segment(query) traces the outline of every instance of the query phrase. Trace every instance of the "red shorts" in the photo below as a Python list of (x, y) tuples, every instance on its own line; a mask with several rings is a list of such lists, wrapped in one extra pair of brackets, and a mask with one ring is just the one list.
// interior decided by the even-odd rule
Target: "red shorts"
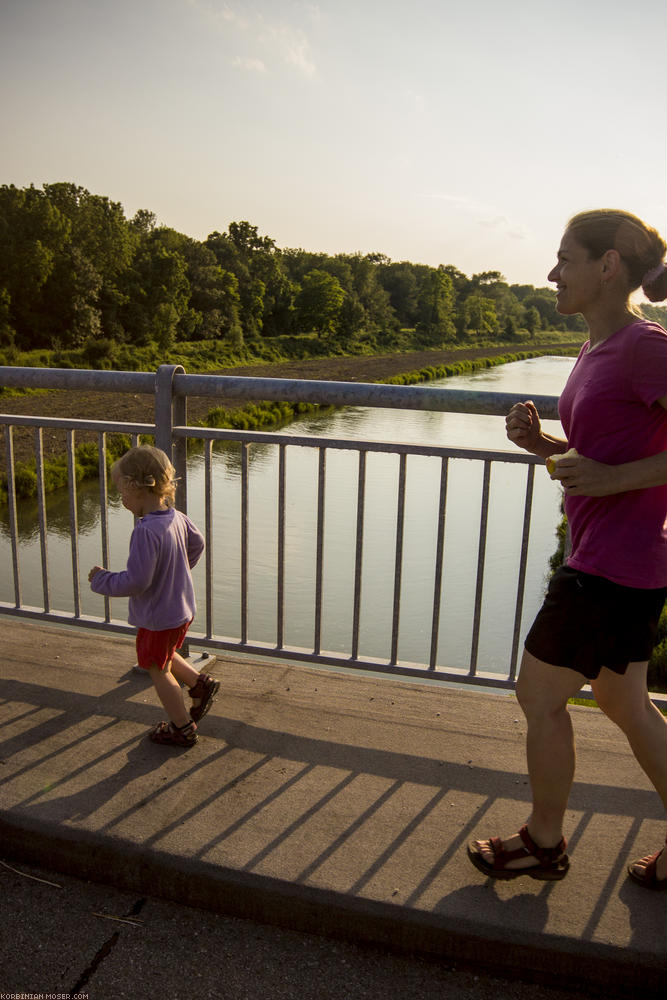
[(187, 622), (176, 628), (165, 630), (155, 631), (139, 627), (136, 638), (136, 649), (138, 665), (145, 669), (157, 668), (163, 671), (171, 660), (176, 649), (181, 649), (191, 622)]

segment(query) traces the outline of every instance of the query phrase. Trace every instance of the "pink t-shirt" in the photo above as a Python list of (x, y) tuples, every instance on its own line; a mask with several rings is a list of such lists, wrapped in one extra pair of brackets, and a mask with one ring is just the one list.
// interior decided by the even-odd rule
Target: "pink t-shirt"
[[(667, 394), (667, 332), (657, 324), (639, 321), (619, 330), (592, 351), (584, 344), (559, 401), (559, 413), (568, 443), (582, 455), (607, 464), (620, 464), (644, 458), (667, 450), (667, 411), (656, 401)], [(597, 498), (566, 496), (565, 507), (572, 538), (572, 550), (567, 563), (574, 568), (631, 587), (648, 589), (667, 586), (667, 485)]]

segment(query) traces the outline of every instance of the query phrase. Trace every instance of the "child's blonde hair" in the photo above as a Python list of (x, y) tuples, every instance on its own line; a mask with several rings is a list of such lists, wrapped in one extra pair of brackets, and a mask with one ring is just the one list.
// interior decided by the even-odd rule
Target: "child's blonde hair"
[(169, 506), (173, 506), (175, 501), (176, 483), (175, 470), (166, 453), (160, 449), (149, 445), (140, 445), (130, 448), (112, 467), (112, 475), (116, 478), (121, 479), (126, 486), (141, 489), (145, 489), (166, 501)]

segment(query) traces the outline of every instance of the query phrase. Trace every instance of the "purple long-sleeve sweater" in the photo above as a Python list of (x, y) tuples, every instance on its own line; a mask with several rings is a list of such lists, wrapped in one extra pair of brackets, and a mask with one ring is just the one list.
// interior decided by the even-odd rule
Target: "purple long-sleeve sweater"
[(98, 571), (90, 583), (94, 592), (112, 597), (129, 597), (128, 622), (133, 625), (156, 631), (178, 627), (194, 618), (196, 607), (191, 570), (197, 563), (204, 549), (204, 537), (188, 516), (173, 508), (151, 512), (138, 521), (131, 535), (129, 557), (125, 571), (115, 573), (105, 570)]

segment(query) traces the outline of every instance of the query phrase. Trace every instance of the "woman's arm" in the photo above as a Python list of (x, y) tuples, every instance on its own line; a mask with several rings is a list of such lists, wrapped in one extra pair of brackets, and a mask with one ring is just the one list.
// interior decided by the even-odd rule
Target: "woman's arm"
[(524, 403), (518, 403), (513, 406), (506, 417), (506, 431), (508, 439), (518, 446), (540, 457), (545, 458), (555, 454), (562, 454), (568, 450), (568, 444), (566, 440), (544, 433), (542, 430), (538, 412), (532, 400), (528, 400)]
[[(617, 465), (610, 465), (598, 462), (580, 455), (573, 456), (559, 461), (552, 478), (560, 480), (568, 493), (575, 495), (590, 496), (604, 496), (667, 485), (667, 450), (645, 458)], [(667, 395), (657, 400), (667, 411)]]
[(579, 455), (566, 458), (559, 461), (551, 478), (560, 480), (568, 494), (593, 497), (604, 496), (667, 485), (667, 451), (643, 459), (617, 465), (607, 465)]

